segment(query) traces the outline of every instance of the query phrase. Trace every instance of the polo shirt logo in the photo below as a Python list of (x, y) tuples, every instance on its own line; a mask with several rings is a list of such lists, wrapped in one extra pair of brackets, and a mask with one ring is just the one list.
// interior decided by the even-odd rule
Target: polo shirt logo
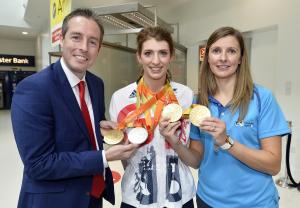
[(236, 121), (235, 124), (236, 126), (245, 127), (253, 127), (254, 123), (255, 122), (250, 121), (246, 121), (242, 120), (243, 121), (238, 122), (240, 121)]

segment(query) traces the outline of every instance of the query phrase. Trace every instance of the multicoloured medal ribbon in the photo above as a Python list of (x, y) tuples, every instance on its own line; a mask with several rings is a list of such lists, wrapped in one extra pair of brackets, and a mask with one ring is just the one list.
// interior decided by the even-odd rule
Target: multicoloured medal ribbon
[[(138, 84), (137, 89), (137, 93), (136, 110), (126, 116), (118, 125), (118, 129), (123, 129), (128, 126), (142, 126), (147, 129), (150, 138), (153, 137), (153, 132), (159, 121), (163, 107), (170, 103), (178, 103), (177, 99), (169, 82), (166, 83), (162, 90), (157, 93), (153, 93), (146, 85), (143, 78), (141, 78)], [(144, 113), (145, 117), (144, 123), (143, 121), (137, 117)], [(154, 113), (154, 118), (151, 117), (151, 109)]]
[(164, 106), (171, 103), (178, 103), (177, 99), (169, 82), (167, 82), (161, 91), (155, 94), (148, 88), (144, 82), (143, 78), (142, 78), (139, 83), (137, 89), (137, 108), (141, 108), (143, 104), (148, 102), (154, 98), (155, 98), (155, 102), (151, 105), (151, 108), (154, 113), (154, 116), (152, 120), (151, 116), (151, 112), (150, 108), (149, 108), (144, 111), (147, 130), (148, 130), (148, 133), (152, 133), (158, 123)]

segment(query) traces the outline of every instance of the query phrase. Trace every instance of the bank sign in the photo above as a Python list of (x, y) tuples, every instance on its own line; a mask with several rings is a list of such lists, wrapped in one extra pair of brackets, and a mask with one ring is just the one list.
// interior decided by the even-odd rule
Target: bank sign
[(0, 66), (12, 66), (29, 67), (35, 67), (35, 60), (34, 56), (30, 56), (12, 55), (0, 54)]

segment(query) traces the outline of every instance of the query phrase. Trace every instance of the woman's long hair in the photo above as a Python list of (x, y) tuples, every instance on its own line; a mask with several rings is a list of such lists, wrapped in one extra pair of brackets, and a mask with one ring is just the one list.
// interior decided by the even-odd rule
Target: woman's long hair
[(254, 84), (252, 78), (250, 70), (248, 58), (243, 37), (241, 32), (231, 27), (221, 27), (212, 33), (207, 42), (206, 47), (204, 59), (201, 65), (200, 70), (199, 103), (206, 106), (209, 104), (208, 97), (209, 95), (213, 95), (217, 92), (218, 88), (215, 77), (210, 68), (208, 61), (209, 52), (211, 45), (221, 38), (228, 36), (232, 36), (235, 37), (239, 44), (240, 48), (240, 56), (241, 62), (236, 72), (236, 80), (235, 84), (233, 97), (230, 102), (231, 108), (232, 113), (235, 113), (239, 108), (240, 112), (239, 115), (238, 122), (241, 122), (244, 118), (247, 112), (249, 103), (252, 97)]

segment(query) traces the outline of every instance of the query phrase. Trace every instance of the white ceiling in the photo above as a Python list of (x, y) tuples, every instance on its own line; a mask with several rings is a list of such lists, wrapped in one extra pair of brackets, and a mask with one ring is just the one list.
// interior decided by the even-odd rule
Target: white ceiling
[[(49, 28), (49, 0), (28, 0), (26, 6), (26, 0), (23, 0), (23, 6), (20, 2), (20, 7), (25, 7), (25, 12), (23, 20), (30, 26), (26, 27), (10, 26), (0, 24), (0, 37), (18, 39), (35, 39), (38, 33), (45, 31)], [(158, 14), (164, 20), (163, 13), (166, 11), (170, 11), (174, 8), (179, 7), (188, 2), (193, 0), (139, 0), (138, 2), (145, 6), (153, 5), (156, 6)], [(83, 7), (93, 7), (109, 5), (115, 5), (128, 3), (132, 2), (136, 2), (136, 0), (72, 0), (72, 8)], [(26, 36), (22, 35), (22, 31), (26, 31), (30, 33)], [(165, 11), (160, 13), (159, 11)], [(16, 0), (10, 0), (13, 1), (18, 1)], [(1, 13), (0, 16), (1, 19)]]

